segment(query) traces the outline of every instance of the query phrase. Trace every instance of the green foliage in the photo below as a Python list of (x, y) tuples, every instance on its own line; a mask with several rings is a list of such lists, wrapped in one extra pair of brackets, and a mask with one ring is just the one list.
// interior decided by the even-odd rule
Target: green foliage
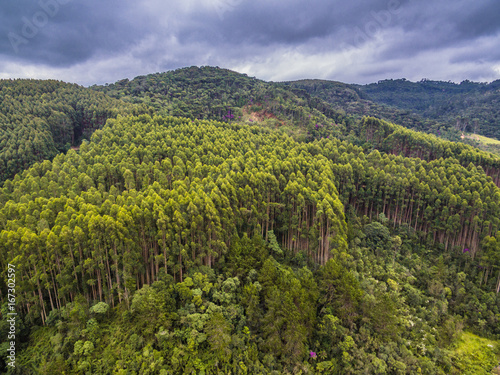
[(283, 252), (279, 245), (277, 241), (277, 239), (274, 233), (272, 230), (268, 232), (269, 249), (270, 248), (272, 252), (272, 253), (276, 255), (277, 256), (282, 256), (283, 254)]
[[(499, 267), (500, 221), (499, 163), (492, 155), (416, 132), (373, 118), (351, 117), (294, 85), (266, 83), (225, 70), (210, 68), (189, 68), (94, 88), (129, 102), (155, 106), (158, 112), (189, 116), (185, 118), (146, 115), (122, 117), (115, 111), (102, 129), (88, 129), (94, 135), (79, 148), (33, 165), (0, 188), (0, 269), (16, 268), (16, 326), (19, 330), (18, 373), (215, 374), (306, 374), (423, 374), (483, 373), (495, 366), (496, 342), (461, 333), (465, 330), (496, 339), (500, 333)], [(356, 103), (364, 95), (359, 89), (338, 86), (337, 96)], [(3, 317), (8, 311), (6, 301), (9, 271), (0, 281)], [(330, 89), (321, 82), (302, 82), (314, 90)], [(0, 325), (0, 335), (5, 338), (10, 327), (5, 320)], [(57, 127), (60, 118), (50, 112), (48, 122)], [(122, 103), (125, 113), (142, 109)], [(4, 355), (0, 371), (6, 371)]]
[(499, 343), (494, 341), (485, 339), (468, 332), (465, 332), (461, 334), (460, 338), (452, 352), (452, 359), (453, 373), (468, 374), (491, 374), (491, 368), (498, 366), (499, 352)]
[(430, 127), (436, 128), (441, 125), (437, 121), (428, 119), (418, 114), (410, 112), (406, 108), (381, 100), (369, 90), (370, 86), (349, 85), (344, 83), (332, 81), (320, 80), (301, 80), (297, 81), (289, 82), (284, 83), (285, 87), (289, 87), (302, 90), (312, 96), (320, 98), (329, 104), (336, 110), (352, 115), (359, 116), (372, 116), (396, 123), (411, 129), (423, 131), (428, 131)]
[(316, 322), (316, 315), (315, 302), (318, 297), (317, 286), (312, 274), (307, 268), (299, 269), (296, 275), (288, 268), (282, 266), (270, 257), (263, 265), (259, 278), (259, 282), (262, 286), (261, 295), (264, 305), (264, 312), (260, 318), (259, 324), (249, 321), (255, 326), (259, 326), (264, 340), (263, 347), (272, 352), (279, 358), (290, 360), (303, 357), (306, 353), (306, 342), (310, 333)]
[(230, 352), (231, 334), (232, 328), (230, 324), (226, 319), (221, 313), (214, 313), (208, 321), (206, 325), (205, 332), (211, 349), (215, 354), (220, 362), (226, 362), (230, 357)]
[(171, 286), (167, 288), (162, 281), (158, 281), (151, 286), (146, 285), (134, 294), (130, 308), (131, 317), (135, 320), (138, 334), (152, 335), (160, 327), (168, 328), (170, 324), (169, 314), (175, 305), (172, 295), (173, 289)]
[(116, 118), (117, 114), (146, 113), (147, 108), (128, 104), (74, 84), (70, 84), (52, 80), (20, 80), (0, 80), (0, 186), (7, 179), (12, 177), (37, 162), (52, 158), (60, 152), (66, 152), (72, 146), (78, 146), (82, 139), (88, 139), (95, 130), (102, 128), (108, 118)]
[(107, 303), (103, 302), (98, 302), (98, 303), (91, 307), (89, 311), (92, 313), (99, 314), (104, 314), (109, 310), (109, 306)]
[(263, 262), (267, 259), (268, 251), (260, 236), (256, 235), (250, 240), (245, 232), (241, 238), (235, 237), (231, 240), (231, 244), (225, 257), (225, 262), (221, 264), (221, 268), (233, 276), (244, 277), (248, 275), (250, 271), (258, 269), (261, 267)]
[(292, 90), (283, 85), (259, 80), (225, 69), (210, 67), (197, 67), (193, 66), (163, 73), (158, 73), (119, 81), (114, 84), (103, 86), (91, 86), (92, 90), (101, 91), (114, 98), (133, 103), (141, 103), (154, 108), (159, 114), (186, 117), (191, 119), (216, 120), (228, 123), (235, 122), (243, 122), (249, 125), (257, 124), (274, 130), (278, 128), (285, 131), (299, 140), (310, 140), (334, 135), (340, 137), (344, 128), (350, 121), (343, 112), (337, 110), (322, 100), (299, 90)]
[(424, 80), (415, 83), (401, 78), (401, 80), (384, 80), (377, 83), (357, 87), (366, 95), (378, 103), (382, 103), (402, 109), (414, 111), (425, 118), (438, 121), (450, 127), (454, 127), (461, 132), (467, 131), (485, 135), (489, 137), (500, 139), (500, 131), (498, 127), (498, 110), (500, 80), (489, 83), (477, 83), (466, 80), (458, 84), (447, 82)]
[(338, 261), (331, 259), (327, 263), (319, 272), (319, 285), (321, 292), (321, 302), (327, 312), (329, 307), (332, 307), (335, 316), (329, 319), (340, 318), (346, 326), (353, 326), (359, 316), (359, 309), (361, 300), (363, 293), (360, 287), (359, 282), (351, 272), (341, 265)]
[(390, 234), (388, 228), (380, 223), (376, 221), (366, 225), (363, 229), (366, 237), (367, 246), (376, 250), (377, 253), (380, 253), (380, 249), (383, 252), (389, 248), (390, 244)]

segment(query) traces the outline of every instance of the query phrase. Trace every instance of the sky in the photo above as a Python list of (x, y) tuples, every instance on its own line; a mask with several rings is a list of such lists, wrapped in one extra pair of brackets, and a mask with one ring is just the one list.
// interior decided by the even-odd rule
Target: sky
[(0, 7), (0, 78), (23, 78), (56, 79), (85, 85), (111, 83), (121, 79), (190, 66), (219, 66), (268, 81), (284, 81), (311, 78), (326, 79), (350, 83), (364, 84), (386, 79), (405, 78), (414, 81), (426, 79), (460, 82), (466, 80), (489, 82), (500, 78), (500, 1), (496, 0), (307, 0), (182, 0), (176, 1), (166, 0), (2, 0)]

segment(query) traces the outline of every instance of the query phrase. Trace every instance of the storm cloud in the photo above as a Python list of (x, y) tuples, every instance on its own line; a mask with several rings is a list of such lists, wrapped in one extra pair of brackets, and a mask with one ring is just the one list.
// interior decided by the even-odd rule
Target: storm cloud
[(401, 0), (347, 1), (317, 0), (309, 1), (187, 0), (180, 2), (153, 0), (142, 1), (120, 0), (101, 1), (91, 0), (44, 0), (36, 1), (18, 0), (2, 2), (0, 6), (0, 78), (52, 78), (88, 85), (115, 81), (119, 79), (194, 65), (213, 65), (231, 69), (267, 80), (279, 81), (307, 78), (321, 78), (353, 83), (368, 83), (388, 78), (429, 79), (460, 81), (464, 80), (489, 81), (500, 78), (500, 2), (493, 0)]

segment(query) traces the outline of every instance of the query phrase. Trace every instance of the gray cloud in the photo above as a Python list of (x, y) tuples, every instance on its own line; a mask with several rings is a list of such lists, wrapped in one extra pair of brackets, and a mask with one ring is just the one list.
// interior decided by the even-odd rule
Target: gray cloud
[(88, 1), (68, 0), (43, 0), (36, 2), (24, 0), (17, 0), (18, 7), (11, 7), (6, 10), (2, 9), (0, 25), (0, 50), (4, 56), (35, 63), (47, 64), (53, 66), (66, 66), (83, 62), (99, 52), (114, 53), (125, 50), (132, 44), (140, 41), (149, 31), (147, 19), (141, 16), (141, 12), (134, 13), (135, 2), (114, 0), (104, 3), (93, 0)]
[(186, 0), (179, 2), (156, 0), (135, 1), (129, 0), (114, 0), (103, 2), (95, 0), (42, 0), (38, 2), (19, 0), (0, 4), (0, 77), (49, 77), (87, 84), (109, 82), (125, 77), (193, 65), (216, 65), (240, 70), (263, 79), (325, 78), (360, 83), (405, 76), (410, 79), (430, 78), (447, 80), (470, 79), (500, 79), (500, 58), (497, 47), (500, 41), (500, 22), (496, 19), (500, 11), (500, 3), (494, 0), (374, 0), (367, 5), (366, 1), (292, 0), (285, 2), (274, 0)]

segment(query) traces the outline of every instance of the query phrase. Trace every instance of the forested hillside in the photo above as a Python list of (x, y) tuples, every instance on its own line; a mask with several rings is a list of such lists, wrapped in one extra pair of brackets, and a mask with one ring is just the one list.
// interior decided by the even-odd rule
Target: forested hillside
[(327, 103), (302, 91), (295, 92), (286, 87), (263, 81), (225, 69), (209, 67), (190, 67), (167, 72), (137, 77), (131, 81), (127, 80), (104, 86), (92, 86), (93, 90), (101, 91), (113, 97), (134, 103), (144, 103), (156, 109), (159, 114), (188, 117), (192, 119), (205, 119), (229, 122), (263, 123), (273, 128), (284, 127), (291, 133), (305, 137), (304, 129), (318, 125), (344, 125), (349, 120), (342, 111), (338, 111)]
[[(472, 163), (480, 166), (499, 184), (500, 158), (490, 153), (481, 151), (463, 143), (448, 142), (433, 136), (405, 129), (382, 121), (376, 122), (377, 126), (370, 130), (377, 138), (372, 140), (372, 134), (361, 136), (363, 124), (362, 115), (373, 115), (385, 118), (393, 117), (390, 109), (361, 99), (362, 93), (357, 89), (341, 83), (315, 80), (279, 84), (269, 83), (228, 70), (210, 67), (190, 67), (164, 73), (138, 77), (131, 81), (125, 80), (106, 86), (94, 86), (93, 89), (103, 91), (112, 96), (127, 101), (152, 105), (160, 113), (178, 116), (187, 116), (193, 119), (213, 119), (226, 122), (244, 122), (248, 124), (258, 123), (273, 129), (280, 128), (286, 131), (300, 141), (333, 137), (363, 146), (368, 153), (373, 148), (390, 153), (429, 159), (453, 156), (465, 167)], [(400, 113), (394, 118), (402, 120), (405, 127), (425, 129), (431, 124), (415, 116)], [(457, 138), (456, 132), (449, 131), (447, 136)], [(444, 127), (438, 131), (442, 137), (447, 131)]]
[(231, 107), (243, 107), (253, 101), (257, 102), (265, 100), (265, 93), (269, 86), (266, 82), (224, 69), (209, 67), (190, 67), (167, 72), (137, 77), (130, 81), (126, 79), (104, 86), (92, 86), (91, 88), (97, 91), (101, 91), (113, 97), (135, 103), (144, 103), (160, 111), (162, 114), (202, 119), (210, 119), (223, 120)]
[(483, 84), (465, 81), (460, 84), (456, 84), (452, 82), (433, 81), (425, 79), (419, 82), (414, 82), (404, 79), (398, 79), (394, 80), (390, 79), (358, 87), (361, 91), (378, 102), (381, 102), (395, 107), (408, 109), (419, 112), (423, 112), (437, 103), (448, 100), (459, 94), (467, 93), (478, 90)]
[(126, 79), (106, 86), (93, 86), (92, 89), (102, 91), (111, 96), (135, 103), (145, 103), (154, 107), (162, 114), (202, 119), (233, 120), (246, 119), (242, 110), (260, 112), (264, 118), (270, 114), (283, 121), (292, 120), (295, 125), (303, 125), (310, 117), (312, 109), (324, 110), (328, 108), (330, 112), (357, 117), (368, 116), (375, 116), (418, 130), (427, 130), (433, 126), (437, 131), (439, 124), (435, 121), (425, 120), (421, 117), (406, 110), (402, 111), (367, 100), (367, 95), (354, 86), (332, 81), (310, 80), (280, 83), (266, 82), (228, 70), (210, 67), (190, 67), (167, 72), (137, 77), (130, 81)]
[(473, 140), (461, 137), (462, 132), (473, 132), (495, 138), (500, 138), (498, 111), (498, 82), (483, 84), (465, 81), (460, 84), (424, 80), (416, 83), (405, 80), (389, 80), (365, 86), (351, 85), (333, 81), (317, 80), (306, 80), (278, 83), (261, 81), (229, 70), (210, 67), (190, 67), (167, 72), (137, 77), (131, 81), (127, 79), (105, 86), (92, 86), (94, 90), (102, 91), (113, 97), (136, 103), (144, 103), (160, 110), (162, 114), (202, 119), (227, 120), (244, 118), (242, 110), (263, 111), (263, 117), (270, 112), (282, 121), (298, 110), (306, 113), (300, 119), (302, 123), (312, 107), (321, 110), (326, 107), (341, 114), (358, 117), (373, 116), (419, 131), (427, 132), (448, 140), (477, 145)]
[[(340, 82), (321, 80), (303, 80), (283, 83), (284, 87), (298, 88), (329, 103), (334, 109), (344, 111), (350, 115), (369, 116), (374, 116), (403, 126), (407, 128), (432, 134), (444, 139), (467, 144), (478, 147), (483, 150), (500, 154), (500, 145), (494, 139), (500, 139), (499, 96), (499, 85), (498, 81), (488, 84), (484, 84), (465, 81), (458, 85), (450, 82), (442, 82), (425, 80), (415, 83), (403, 79), (399, 80), (385, 80), (371, 85), (348, 85)], [(470, 136), (466, 133), (472, 133), (492, 137), (492, 140), (477, 140), (475, 136)]]
[[(359, 89), (322, 81), (279, 84), (269, 83), (219, 68), (192, 67), (86, 89), (54, 81), (5, 81), (20, 92), (3, 99), (43, 128), (56, 153), (20, 165), (20, 172), (0, 185), (0, 264), (1, 270), (0, 373), (15, 374), (489, 374), (500, 360), (500, 157), (463, 143), (457, 143), (363, 114), (379, 115), (388, 108), (370, 103)], [(7, 365), (10, 301), (10, 274), (15, 273), (16, 368)], [(61, 125), (51, 132), (50, 119), (60, 113)], [(328, 98), (316, 97), (315, 90), (331, 93), (334, 85), (337, 91)], [(39, 100), (49, 109), (41, 114)]]
[(112, 118), (119, 114), (146, 113), (145, 108), (140, 108), (111, 98), (80, 86), (53, 80), (0, 80), (0, 185), (8, 178), (12, 178), (17, 173), (21, 172), (35, 162), (51, 159), (59, 153), (67, 150), (72, 146), (78, 146), (82, 139), (88, 139), (93, 132), (103, 126), (108, 118)]
[(465, 80), (459, 84), (448, 82), (425, 80), (416, 83), (403, 79), (398, 80), (385, 80), (377, 83), (357, 87), (371, 100), (414, 112), (425, 118), (441, 122), (462, 132), (468, 132), (480, 134), (500, 140), (500, 80), (489, 83), (477, 83)]
[[(339, 82), (323, 80), (301, 80), (299, 81), (286, 82), (279, 84), (288, 87), (303, 90), (312, 96), (320, 98), (328, 103), (334, 108), (352, 115), (365, 116), (373, 116), (393, 122), (411, 129), (428, 132), (432, 129), (436, 133), (442, 124), (436, 121), (424, 118), (403, 107), (400, 109), (395, 106), (384, 105), (384, 101), (380, 100), (380, 104), (374, 101), (370, 100), (368, 95), (360, 88), (354, 85), (350, 85)], [(454, 137), (454, 140), (458, 140), (456, 134), (446, 134), (449, 137)], [(443, 137), (445, 133), (443, 128)]]

